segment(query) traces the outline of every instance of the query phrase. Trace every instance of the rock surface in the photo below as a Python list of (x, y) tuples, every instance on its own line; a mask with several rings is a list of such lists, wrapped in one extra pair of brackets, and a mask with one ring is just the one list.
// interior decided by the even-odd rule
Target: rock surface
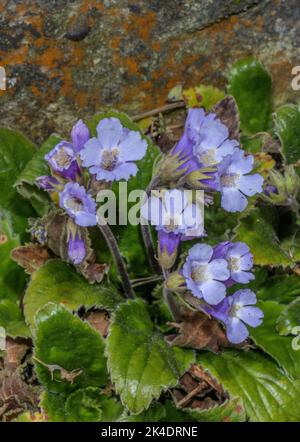
[(131, 115), (163, 104), (170, 89), (179, 83), (189, 87), (203, 83), (226, 87), (226, 71), (234, 61), (251, 54), (257, 55), (273, 74), (275, 104), (299, 100), (300, 92), (293, 91), (291, 85), (293, 66), (300, 65), (300, 9), (299, 0), (128, 0), (33, 0), (29, 1), (7, 0), (0, 3), (0, 66), (5, 66), (7, 78), (7, 91), (0, 91), (0, 113), (1, 125), (21, 130), (38, 143), (54, 131), (66, 136), (77, 118), (84, 118), (111, 106), (126, 111)]

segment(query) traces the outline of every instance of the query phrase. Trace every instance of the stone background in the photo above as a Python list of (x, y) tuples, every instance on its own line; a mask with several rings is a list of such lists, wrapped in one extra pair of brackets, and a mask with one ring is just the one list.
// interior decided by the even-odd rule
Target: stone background
[(300, 93), (291, 89), (291, 71), (293, 66), (300, 65), (300, 0), (105, 0), (101, 1), (65, 0), (0, 0), (0, 65), (6, 68), (8, 80), (8, 90), (0, 92), (0, 125), (20, 130), (39, 143), (54, 131), (66, 136), (75, 121), (108, 107), (113, 107), (124, 110), (133, 115), (140, 111), (148, 110), (163, 104), (170, 89), (179, 82), (189, 87), (201, 83), (224, 87), (226, 83), (226, 70), (236, 59), (252, 54), (258, 56), (272, 72), (274, 80), (274, 94), (276, 106), (286, 101), (298, 101)]

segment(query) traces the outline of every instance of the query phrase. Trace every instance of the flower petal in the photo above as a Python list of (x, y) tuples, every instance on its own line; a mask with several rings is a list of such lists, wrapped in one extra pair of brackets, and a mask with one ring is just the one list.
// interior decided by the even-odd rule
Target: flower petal
[(213, 252), (213, 248), (210, 246), (206, 244), (195, 244), (189, 251), (188, 259), (191, 260), (195, 260), (201, 263), (201, 262), (206, 263), (211, 259)]
[(224, 298), (226, 294), (226, 288), (224, 284), (218, 281), (212, 280), (200, 284), (198, 287), (201, 291), (203, 295), (204, 300), (210, 304), (214, 305), (220, 303)]
[(242, 321), (237, 318), (233, 317), (235, 318), (230, 318), (226, 323), (226, 331), (227, 337), (230, 342), (234, 344), (238, 344), (244, 341), (249, 335), (248, 329), (247, 328)]
[(141, 138), (140, 132), (136, 131), (130, 131), (126, 137), (122, 139), (118, 146), (119, 150), (119, 160), (122, 162), (130, 161), (134, 161), (142, 159), (145, 155), (147, 148), (147, 142)]
[(256, 194), (257, 193), (261, 193), (264, 180), (262, 176), (259, 174), (255, 174), (251, 175), (241, 176), (239, 180), (239, 187), (242, 192), (246, 195), (248, 196), (252, 196)]
[(112, 118), (105, 118), (100, 121), (97, 127), (98, 140), (100, 141), (102, 147), (106, 149), (112, 149), (118, 145), (123, 133), (123, 127), (118, 118), (110, 117)]
[(209, 272), (213, 278), (220, 281), (224, 281), (230, 278), (230, 272), (229, 270), (227, 261), (224, 259), (213, 259), (208, 265)]
[(233, 188), (229, 188), (225, 187), (222, 191), (221, 205), (223, 209), (229, 212), (241, 212), (247, 207), (248, 203), (247, 198), (238, 190)]
[(257, 307), (251, 306), (246, 306), (237, 310), (236, 315), (236, 316), (250, 326), (255, 327), (259, 326), (262, 322), (264, 315), (261, 309)]

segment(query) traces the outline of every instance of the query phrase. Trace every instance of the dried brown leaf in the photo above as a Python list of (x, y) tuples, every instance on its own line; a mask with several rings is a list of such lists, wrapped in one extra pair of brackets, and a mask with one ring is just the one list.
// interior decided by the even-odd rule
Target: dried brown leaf
[(24, 246), (19, 246), (11, 251), (11, 258), (21, 266), (25, 269), (26, 273), (31, 274), (43, 265), (47, 260), (51, 258), (51, 255), (47, 249), (38, 244), (28, 244)]
[(229, 138), (239, 140), (240, 136), (239, 134), (240, 130), (240, 125), (238, 108), (235, 99), (231, 96), (227, 96), (220, 101), (214, 106), (212, 110), (222, 122), (225, 126), (226, 125), (229, 131)]
[(95, 330), (97, 330), (103, 337), (107, 336), (110, 323), (110, 318), (108, 313), (104, 310), (96, 310), (98, 311), (93, 311), (88, 313), (85, 318)]

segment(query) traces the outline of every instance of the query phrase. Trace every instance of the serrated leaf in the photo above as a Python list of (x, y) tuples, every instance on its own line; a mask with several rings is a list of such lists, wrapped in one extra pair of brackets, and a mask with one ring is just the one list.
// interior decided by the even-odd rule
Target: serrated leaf
[(273, 301), (260, 301), (257, 305), (264, 313), (264, 318), (262, 324), (256, 328), (251, 328), (250, 334), (255, 343), (267, 353), (276, 360), (278, 364), (282, 367), (287, 374), (295, 379), (300, 378), (300, 352), (293, 349), (292, 344), (292, 337), (280, 336), (276, 329), (276, 323), (278, 318), (284, 310), (285, 307)]
[(271, 223), (266, 219), (258, 208), (254, 208), (242, 217), (241, 218), (236, 230), (235, 240), (245, 242), (249, 247), (254, 257), (254, 263), (258, 265), (281, 266), (285, 267), (286, 266), (293, 265), (293, 261), (283, 249), (280, 243), (275, 230)]
[(114, 422), (118, 420), (123, 411), (122, 405), (113, 397), (108, 397), (101, 393), (100, 389), (92, 387), (88, 387), (86, 388), (77, 390), (67, 397), (61, 394), (50, 393), (46, 391), (43, 395), (41, 403), (42, 408), (46, 411), (48, 417), (51, 422)]
[(160, 403), (156, 402), (151, 405), (148, 409), (137, 415), (129, 415), (128, 412), (124, 412), (122, 416), (118, 419), (118, 422), (158, 422), (162, 420), (166, 417), (166, 411), (164, 406)]
[(13, 186), (15, 179), (24, 168), (36, 151), (34, 144), (21, 134), (6, 128), (0, 128), (0, 187), (2, 190), (0, 197), (0, 204), (6, 209), (10, 201), (14, 196), (15, 192)]
[(8, 299), (0, 300), (0, 327), (4, 328), (7, 336), (14, 338), (19, 337), (25, 337), (25, 338), (30, 336), (30, 332), (28, 326), (26, 325), (19, 306), (14, 302)]
[(300, 409), (298, 406), (300, 390), (300, 380), (293, 381), (282, 373), (281, 369), (269, 358), (260, 353), (253, 351), (226, 350), (222, 355), (214, 355), (211, 353), (204, 353), (199, 355), (199, 362), (205, 370), (206, 369), (219, 381), (232, 397), (239, 397), (243, 400), (247, 414), (251, 421), (256, 422), (284, 422), (299, 421), (300, 417)]
[(50, 200), (47, 193), (41, 189), (38, 188), (36, 184), (36, 180), (39, 176), (48, 175), (49, 173), (48, 163), (44, 160), (44, 156), (60, 142), (61, 138), (57, 135), (51, 135), (43, 144), (39, 150), (35, 154), (31, 160), (27, 163), (25, 168), (21, 172), (15, 182), (14, 186), (17, 190), (24, 198), (28, 199), (34, 208), (40, 216), (44, 215), (48, 211), (50, 204)]
[(189, 418), (196, 422), (243, 422), (246, 420), (246, 416), (244, 407), (243, 402), (240, 398), (235, 398), (225, 402), (225, 403), (215, 407), (210, 408), (206, 410), (198, 409), (191, 409), (185, 408), (183, 410)]
[(99, 387), (105, 385), (107, 380), (106, 363), (106, 359), (104, 355), (104, 344), (100, 334), (91, 327), (87, 322), (83, 321), (61, 305), (49, 303), (38, 312), (36, 319), (36, 334), (34, 359), (38, 378), (41, 383), (49, 392), (56, 393), (61, 393), (68, 395), (79, 388), (92, 387)]
[(148, 408), (152, 400), (159, 398), (161, 392), (176, 384), (179, 378), (194, 360), (194, 356), (192, 351), (169, 347), (161, 334), (156, 331), (147, 310), (145, 303), (139, 299), (119, 306), (113, 316), (108, 337), (106, 341), (106, 351), (111, 378), (115, 384), (117, 393), (121, 396), (122, 401), (131, 412), (137, 414)]
[(71, 394), (67, 399), (65, 405), (65, 410), (68, 416), (68, 421), (73, 422), (98, 422), (102, 420), (101, 395), (99, 389), (93, 387), (89, 387), (84, 389), (80, 389)]
[(33, 274), (27, 288), (24, 299), (24, 313), (27, 324), (32, 328), (34, 327), (34, 318), (37, 311), (42, 307), (49, 302), (59, 303), (64, 305), (70, 309), (76, 311), (83, 305), (86, 309), (96, 306), (109, 310), (113, 310), (122, 299), (120, 295), (112, 288), (108, 288), (100, 284), (91, 285), (69, 265), (58, 259), (49, 261), (43, 266), (35, 272)]
[(295, 297), (300, 296), (300, 277), (297, 275), (282, 274), (280, 275), (275, 275), (266, 279), (260, 287), (256, 288), (256, 292), (258, 299), (263, 300), (270, 300), (277, 301), (282, 304), (291, 302)]
[(300, 158), (300, 106), (292, 104), (288, 104), (283, 106), (277, 110), (274, 116), (275, 132), (280, 139), (282, 146), (282, 152), (284, 155), (287, 163), (290, 164), (296, 163)]
[(19, 235), (15, 234), (12, 224), (12, 220), (9, 212), (5, 210), (0, 210), (0, 260), (1, 264), (0, 277), (0, 299), (10, 299), (16, 301), (19, 299), (25, 286), (25, 282), (26, 280), (24, 270), (17, 265), (10, 257), (11, 250), (20, 245), (20, 240)]
[(233, 95), (237, 102), (239, 110), (241, 123), (241, 128), (245, 134), (253, 134), (262, 131), (266, 131), (270, 127), (272, 107), (272, 80), (270, 74), (258, 60), (253, 57), (240, 60), (233, 65), (229, 73), (228, 80), (228, 92)]
[(276, 324), (276, 328), (280, 335), (286, 336), (290, 334), (294, 334), (293, 329), (300, 326), (300, 297), (298, 297), (283, 309), (280, 314), (277, 320)]

